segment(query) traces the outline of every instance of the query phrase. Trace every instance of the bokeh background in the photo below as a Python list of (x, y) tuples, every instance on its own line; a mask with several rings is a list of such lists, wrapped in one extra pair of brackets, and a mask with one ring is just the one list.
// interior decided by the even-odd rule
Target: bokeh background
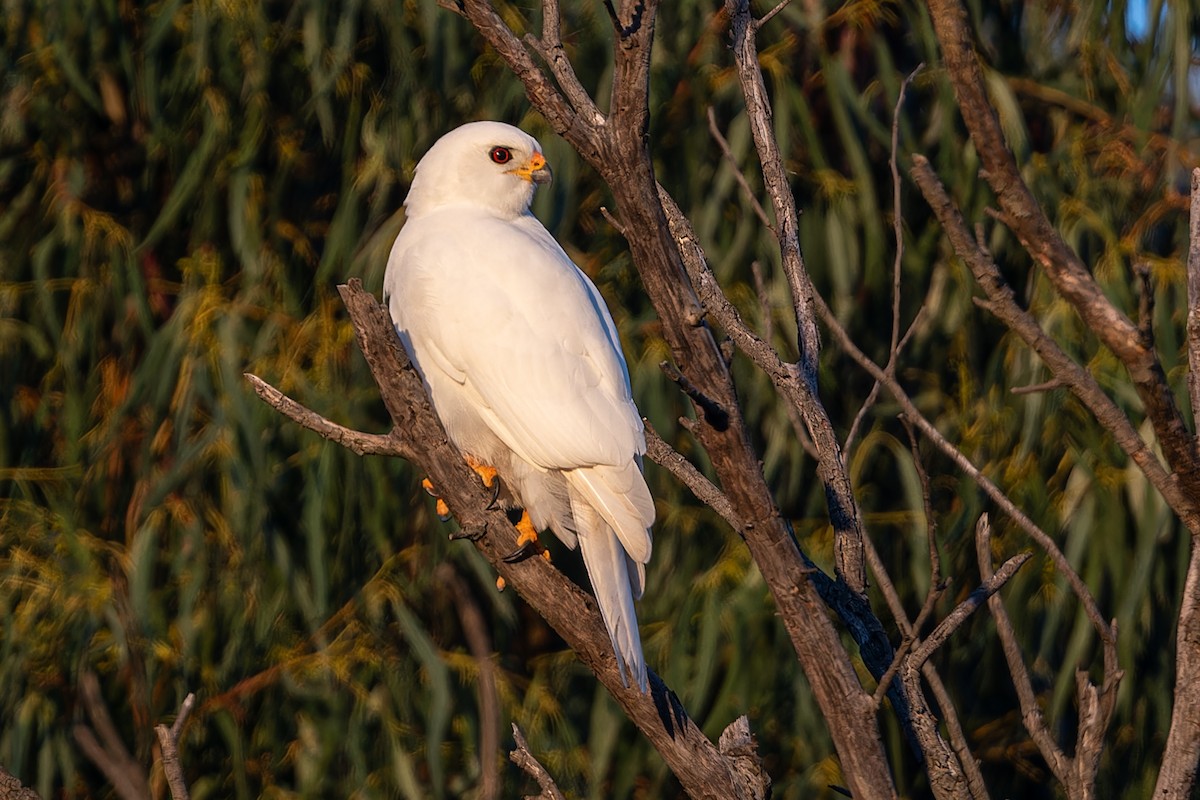
[[(116, 796), (76, 743), (75, 726), (93, 724), (80, 699), (81, 675), (94, 674), (125, 746), (149, 770), (155, 721), (170, 721), (189, 690), (199, 697), (181, 744), (192, 797), (482, 798), (485, 772), (498, 771), (503, 798), (535, 789), (504, 757), (514, 720), (563, 788), (578, 798), (662, 798), (680, 793), (663, 763), (561, 641), (511, 592), (497, 593), (492, 571), (468, 543), (452, 542), (407, 463), (356, 456), (288, 422), (257, 401), (241, 375), (253, 371), (321, 413), (361, 430), (385, 431), (388, 423), (334, 287), (354, 276), (378, 293), (412, 166), (441, 132), (483, 117), (518, 124), (540, 137), (557, 176), (534, 209), (603, 290), (621, 330), (641, 411), (702, 468), (705, 456), (675, 421), (688, 405), (657, 365), (668, 355), (622, 240), (601, 214), (609, 192), (529, 107), (521, 87), (462, 18), (430, 2), (10, 1), (0, 20), (0, 764), (48, 799)], [(926, 414), (1060, 543), (1119, 627), (1124, 682), (1099, 781), (1107, 797), (1149, 797), (1170, 714), (1176, 622), (1188, 536), (1110, 438), (1062, 390), (1012, 394), (1049, 377), (1038, 361), (971, 300), (976, 292), (902, 170), (912, 151), (928, 156), (1029, 307), (1140, 424), (1138, 402), (1122, 371), (1052, 291), (1007, 232), (984, 215), (991, 198), (957, 116), (926, 12), (917, 2), (796, 0), (762, 31), (762, 57), (798, 202), (806, 260), (819, 289), (864, 349), (884, 361), (890, 329), (893, 199), (888, 163), (893, 108), (903, 76), (925, 61), (900, 118), (904, 326), (921, 314), (899, 374)], [(1152, 274), (1158, 349), (1183, 402), (1187, 175), (1199, 156), (1196, 2), (973, 2), (969, 2), (998, 112), (1032, 190), (1117, 303), (1136, 314), (1140, 265)], [(640, 618), (647, 657), (710, 736), (748, 713), (780, 799), (834, 797), (838, 763), (765, 586), (738, 539), (660, 468), (647, 466), (660, 517)], [(789, 303), (772, 245), (706, 127), (710, 106), (753, 187), (760, 188), (719, 3), (663, 3), (652, 75), (652, 141), (659, 178), (690, 215), (719, 277), (742, 312), (789, 353)], [(979, 614), (936, 657), (996, 797), (1054, 798), (1049, 772), (1026, 737), (991, 621)], [(878, 403), (847, 457), (868, 530), (914, 616), (929, 584), (920, 483), (893, 405)], [(1004, 591), (1052, 723), (1071, 737), (1073, 671), (1095, 667), (1094, 636), (1052, 564), (1038, 555)], [(749, 364), (734, 361), (739, 387), (770, 481), (806, 552), (828, 567), (832, 550), (821, 490), (787, 411)], [(930, 449), (923, 449), (945, 573), (953, 577), (941, 614), (977, 582), (971, 528), (986, 505), (977, 489)], [(564, 39), (583, 82), (604, 101), (613, 33), (603, 3), (565, 3)], [(871, 385), (833, 346), (822, 354), (822, 396), (844, 436)], [(881, 722), (904, 797), (929, 796), (887, 707)], [(510, 24), (540, 30), (536, 8), (501, 4)], [(498, 673), (494, 699), (479, 695), (481, 646)], [(1001, 551), (1026, 549), (1022, 535), (994, 516)], [(578, 557), (558, 546), (555, 563), (582, 582)], [(750, 264), (759, 262), (772, 312), (763, 313)], [(473, 614), (485, 620), (484, 637), (464, 633)], [(480, 752), (491, 728), (502, 749)]]

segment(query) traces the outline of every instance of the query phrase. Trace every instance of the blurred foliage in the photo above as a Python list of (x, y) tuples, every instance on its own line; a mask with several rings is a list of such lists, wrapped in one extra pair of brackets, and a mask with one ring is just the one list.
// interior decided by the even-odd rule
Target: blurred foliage
[[(561, 642), (512, 592), (496, 593), (490, 569), (467, 543), (452, 544), (407, 464), (354, 456), (283, 420), (254, 398), (240, 375), (251, 370), (319, 411), (365, 431), (388, 425), (334, 287), (354, 275), (377, 292), (412, 165), (440, 133), (470, 118), (503, 118), (541, 136), (558, 178), (534, 206), (607, 295), (624, 338), (642, 413), (703, 466), (703, 456), (674, 422), (686, 406), (656, 365), (668, 355), (622, 242), (599, 213), (608, 192), (528, 107), (521, 88), (463, 20), (429, 2), (237, 3), (189, 0), (21, 3), (4, 5), (0, 76), (0, 762), (47, 798), (114, 796), (71, 735), (88, 717), (76, 689), (82, 671), (95, 671), (124, 741), (141, 764), (152, 763), (152, 723), (170, 719), (188, 690), (200, 696), (181, 746), (193, 797), (478, 797), (483, 769), (500, 769), (506, 798), (533, 787), (500, 753), (479, 753), (482, 726), (518, 721), (536, 754), (574, 797), (659, 798), (679, 793), (664, 765)], [(1175, 518), (1117, 447), (1062, 390), (1011, 394), (1048, 377), (1040, 362), (971, 302), (976, 290), (905, 179), (902, 324), (920, 316), (900, 374), (926, 414), (1053, 535), (1119, 625), (1124, 685), (1100, 780), (1111, 796), (1148, 797), (1170, 717), (1175, 622), (1188, 544)], [(1197, 12), (1191, 1), (1150, 3), (1148, 28), (1130, 33), (1125, 2), (974, 3), (970, 3), (998, 110), (1027, 179), (1053, 219), (1127, 314), (1137, 314), (1138, 264), (1151, 270), (1159, 348), (1182, 401), (1186, 172), (1197, 162)], [(985, 209), (992, 201), (955, 111), (926, 12), (912, 1), (791, 4), (762, 31), (761, 50), (798, 199), (806, 259), (820, 290), (866, 352), (885, 361), (891, 317), (892, 183), (887, 165), (893, 104), (904, 75), (925, 61), (900, 118), (901, 151), (927, 154), (1030, 307), (1136, 419), (1140, 409), (1124, 375)], [(748, 712), (780, 798), (827, 797), (840, 778), (828, 738), (762, 580), (737, 539), (656, 466), (647, 467), (661, 515), (641, 618), (646, 654), (710, 736)], [(721, 14), (705, 3), (663, 6), (652, 78), (653, 136), (660, 179), (688, 211), (731, 298), (788, 353), (790, 304), (771, 244), (703, 122), (711, 105), (753, 187), (760, 186)], [(991, 623), (980, 614), (937, 658), (996, 796), (1055, 797), (1046, 768), (1026, 738)], [(869, 531), (913, 615), (929, 583), (919, 482), (895, 408), (881, 400), (848, 458)], [(1072, 736), (1072, 673), (1095, 665), (1094, 637), (1049, 561), (1035, 559), (1004, 592), (1054, 726)], [(734, 367), (769, 479), (808, 553), (828, 566), (832, 547), (820, 489), (788, 415), (764, 380), (739, 358)], [(926, 446), (944, 572), (955, 578), (943, 612), (977, 580), (971, 530), (985, 504), (978, 489)], [(564, 33), (584, 83), (604, 98), (612, 31), (601, 3), (569, 8)], [(483, 718), (473, 657), (458, 617), (467, 602), (489, 620), (502, 721)], [(822, 394), (839, 429), (847, 431), (871, 384), (831, 347), (823, 355)], [(929, 794), (887, 711), (881, 717), (904, 796)], [(1028, 545), (998, 517), (997, 558)], [(749, 264), (761, 262), (771, 314), (762, 314)], [(582, 580), (575, 555), (559, 552), (555, 563)]]

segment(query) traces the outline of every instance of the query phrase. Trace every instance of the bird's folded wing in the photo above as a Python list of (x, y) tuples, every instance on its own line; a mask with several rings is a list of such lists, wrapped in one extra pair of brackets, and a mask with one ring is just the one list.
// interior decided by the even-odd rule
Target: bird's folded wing
[(622, 465), (645, 450), (641, 420), (630, 397), (625, 362), (615, 341), (612, 321), (591, 284), (547, 234), (544, 242), (508, 224), (480, 219), (466, 230), (425, 233), (403, 253), (405, 277), (394, 286), (407, 294), (392, 301), (403, 305), (402, 329), (437, 354), (433, 363), (468, 388), (477, 398), (496, 433), (516, 454), (545, 469), (568, 469), (599, 464)]

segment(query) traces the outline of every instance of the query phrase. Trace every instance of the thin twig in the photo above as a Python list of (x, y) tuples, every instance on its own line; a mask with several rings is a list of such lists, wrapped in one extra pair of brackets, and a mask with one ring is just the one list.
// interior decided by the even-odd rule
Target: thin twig
[(512, 723), (512, 730), (516, 747), (509, 755), (510, 760), (536, 780), (542, 792), (537, 796), (525, 800), (565, 800), (564, 796), (549, 773), (530, 752), (527, 741), (516, 723)]
[(333, 422), (289, 397), (257, 376), (246, 372), (244, 376), (259, 397), (280, 413), (302, 426), (333, 442), (349, 449), (359, 455), (374, 455), (410, 457), (410, 452), (401, 439), (393, 434), (374, 434), (357, 431)]
[(689, 461), (660, 437), (648, 420), (643, 420), (647, 447), (647, 456), (656, 463), (666, 469), (692, 491), (694, 496), (724, 519), (732, 529), (740, 533), (743, 528), (743, 523), (728, 498)]
[[(908, 74), (900, 86), (893, 113), (889, 164), (893, 185), (893, 233), (895, 244), (895, 255), (893, 265), (892, 306), (892, 321), (889, 354), (885, 369), (888, 374), (894, 374), (902, 344), (900, 335), (901, 295), (902, 268), (904, 248), (901, 184), (898, 165), (898, 154), (901, 112), (906, 96), (907, 88), (924, 67), (922, 62)], [(879, 395), (880, 385), (876, 380), (866, 399), (853, 420), (843, 446), (848, 453), (852, 448), (860, 426)], [(905, 343), (914, 328), (910, 326), (904, 338)]]
[(921, 644), (913, 649), (911, 659), (919, 668), (937, 649), (941, 647), (975, 610), (1007, 583), (1021, 566), (1032, 557), (1032, 553), (1027, 551), (1013, 556), (1003, 563), (995, 573), (981, 583), (967, 598), (952, 610)]
[(1053, 378), (1050, 380), (1031, 385), (1011, 387), (1010, 393), (1014, 395), (1023, 395), (1041, 393), (1067, 387), (1064, 381), (1057, 378)]
[(527, 33), (524, 40), (546, 63), (568, 102), (576, 112), (584, 116), (594, 125), (604, 124), (604, 117), (580, 81), (568, 58), (561, 39), (561, 14), (558, 0), (542, 0), (542, 35), (539, 39)]
[(626, 237), (625, 229), (621, 222), (610, 212), (608, 208), (604, 206), (600, 206), (600, 213), (613, 227), (622, 237)]
[(727, 140), (718, 127), (714, 107), (708, 106), (707, 115), (710, 134), (717, 143), (722, 152), (724, 158), (732, 168), (735, 178), (760, 221), (767, 229), (778, 235), (775, 228), (755, 194), (731, 149)]
[(754, 21), (753, 25), (756, 31), (760, 30), (765, 25), (775, 16), (790, 4), (791, 0), (782, 0), (778, 4), (760, 18)]
[(936, 541), (936, 524), (933, 513), (929, 478), (921, 460), (917, 438), (912, 424), (903, 414), (900, 418), (908, 435), (914, 468), (917, 473), (922, 489), (923, 512), (930, 565), (929, 588), (911, 633), (904, 636), (891, 666), (874, 691), (874, 702), (880, 705), (890, 680), (897, 672), (903, 659), (923, 628), (925, 622), (932, 613), (937, 601), (943, 593), (946, 585), (941, 576), (940, 557)]
[[(1055, 741), (1047, 726), (1011, 621), (1002, 599), (998, 595), (989, 599), (989, 605), (1014, 686), (1016, 690), (1025, 728), (1053, 773), (1065, 788), (1070, 776), (1070, 761)], [(975, 536), (978, 565), (981, 577), (985, 580), (993, 575), (990, 526), (988, 515), (983, 513), (977, 522)]]
[(170, 728), (163, 724), (156, 725), (154, 729), (160, 745), (162, 766), (173, 800), (189, 800), (189, 792), (184, 778), (178, 750), (178, 743), (184, 725), (196, 702), (195, 694), (189, 692), (182, 703), (175, 721)]
[[(989, 797), (979, 765), (969, 747), (966, 735), (949, 692), (932, 662), (927, 662), (921, 667), (921, 675), (928, 685), (941, 712), (941, 721), (945, 724), (951, 747), (965, 772), (970, 795), (975, 800), (985, 800)], [(868, 564), (875, 576), (875, 584), (882, 594), (904, 639), (912, 642), (920, 632), (909, 620), (898, 593), (869, 537), (864, 539)]]

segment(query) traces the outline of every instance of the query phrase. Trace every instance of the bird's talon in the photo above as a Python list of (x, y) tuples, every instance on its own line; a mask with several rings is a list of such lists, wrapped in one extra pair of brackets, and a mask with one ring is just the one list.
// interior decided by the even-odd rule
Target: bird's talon
[(435, 511), (440, 521), (445, 522), (451, 518), (451, 513), (445, 501), (441, 498), (436, 498)]
[[(489, 502), (485, 508), (485, 510), (492, 510), (498, 507), (498, 501), (500, 490), (500, 486), (498, 482), (493, 481), (492, 487), (492, 494)], [(485, 481), (485, 486), (487, 485)]]
[(437, 497), (433, 485), (432, 481), (427, 477), (421, 480), (421, 484), (424, 489), (428, 494), (432, 496)]
[(538, 553), (536, 542), (526, 542), (511, 553), (501, 558), (504, 562), (512, 564), (518, 563)]
[(496, 587), (498, 592), (503, 592), (506, 587), (506, 582), (503, 576), (498, 576), (496, 579)]

